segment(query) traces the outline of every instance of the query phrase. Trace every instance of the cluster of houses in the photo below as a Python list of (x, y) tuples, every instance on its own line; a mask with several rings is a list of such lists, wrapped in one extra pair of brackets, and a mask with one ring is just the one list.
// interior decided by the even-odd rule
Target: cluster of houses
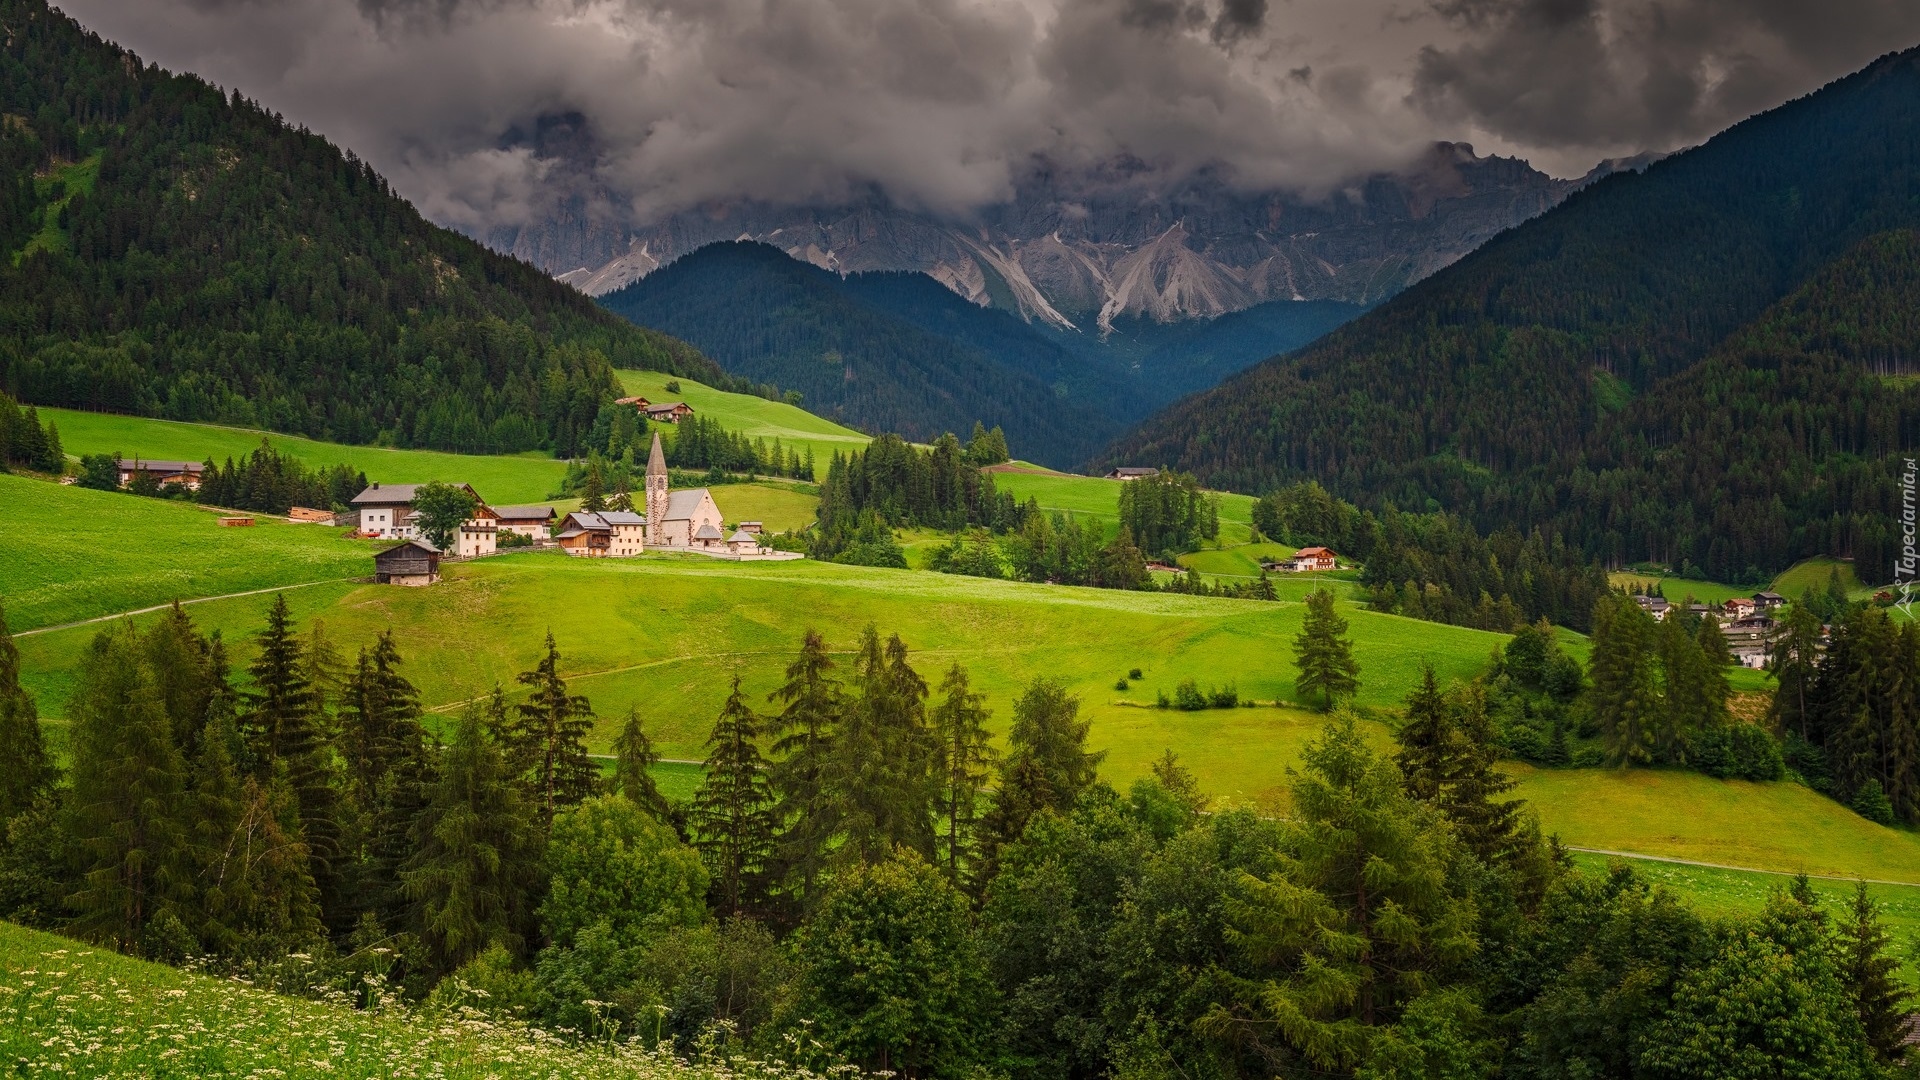
[(360, 534), (403, 542), (376, 555), (376, 580), (383, 584), (426, 585), (438, 579), (440, 557), (474, 558), (495, 552), (502, 532), (525, 536), (537, 545), (550, 545), (576, 557), (632, 557), (651, 549), (691, 552), (729, 560), (781, 561), (802, 558), (799, 553), (775, 550), (762, 544), (762, 523), (743, 520), (730, 533), (709, 489), (672, 490), (659, 435), (654, 436), (645, 481), (645, 513), (628, 510), (575, 511), (562, 516), (550, 505), (490, 507), (469, 485), (458, 485), (475, 499), (474, 515), (459, 525), (451, 549), (443, 552), (422, 536), (414, 504), (420, 484), (373, 484), (352, 500)]
[(1279, 559), (1262, 560), (1261, 565), (1263, 570), (1275, 572), (1292, 572), (1296, 573), (1333, 571), (1339, 568), (1338, 556), (1332, 551), (1324, 546), (1313, 545), (1298, 549), (1293, 555)]
[(1770, 654), (1772, 640), (1777, 624), (1771, 613), (1786, 604), (1786, 598), (1778, 593), (1763, 590), (1748, 597), (1734, 597), (1719, 605), (1692, 602), (1683, 608), (1659, 596), (1635, 595), (1635, 602), (1657, 621), (1663, 621), (1676, 610), (1683, 610), (1689, 615), (1700, 617), (1711, 614), (1722, 620), (1721, 629), (1735, 662), (1752, 669), (1764, 668)]
[(634, 407), (650, 421), (676, 424), (683, 418), (694, 413), (692, 407), (683, 402), (666, 402), (654, 403), (641, 396), (631, 396), (618, 399), (615, 404)]

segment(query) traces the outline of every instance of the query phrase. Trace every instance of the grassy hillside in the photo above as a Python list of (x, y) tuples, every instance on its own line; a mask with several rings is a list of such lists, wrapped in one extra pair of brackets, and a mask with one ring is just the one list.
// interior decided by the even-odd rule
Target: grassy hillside
[(566, 1077), (641, 1080), (716, 1080), (721, 1076), (775, 1076), (776, 1070), (740, 1072), (682, 1065), (633, 1050), (575, 1049), (525, 1030), (428, 1013), (372, 1012), (267, 993), (238, 983), (134, 959), (0, 922), (0, 1055), (11, 1075), (111, 1077), (325, 1077), (347, 1080), (429, 1077), (467, 1080)]
[(250, 528), (221, 527), (217, 515), (185, 504), (63, 486), (9, 475), (0, 477), (0, 592), (11, 628), (20, 631), (185, 599), (270, 587), (371, 575), (375, 542), (348, 539), (340, 529), (291, 524), (260, 516)]
[[(864, 447), (870, 440), (868, 436), (810, 413), (803, 408), (750, 395), (721, 391), (696, 381), (647, 371), (624, 370), (615, 372), (627, 394), (644, 396), (653, 401), (683, 400), (698, 412), (719, 421), (724, 427), (752, 438), (780, 439), (785, 446), (801, 445), (813, 449), (818, 474), (824, 478), (826, 465), (835, 451), (845, 454)], [(680, 387), (677, 393), (666, 390), (669, 381), (677, 381)], [(661, 426), (666, 438), (670, 441), (673, 428)]]
[(510, 455), (481, 455), (347, 445), (240, 428), (61, 409), (41, 409), (41, 416), (57, 424), (65, 451), (74, 455), (106, 453), (151, 459), (193, 460), (238, 458), (258, 447), (264, 438), (276, 448), (316, 468), (344, 463), (367, 474), (370, 479), (391, 483), (421, 482), (432, 480), (470, 483), (487, 500), (505, 505), (543, 501), (558, 490), (567, 465), (541, 451)]
[[(1059, 472), (1025, 462), (1017, 461), (991, 468), (998, 490), (1012, 493), (1021, 503), (1033, 497), (1044, 511), (1060, 511), (1080, 517), (1100, 519), (1117, 528), (1120, 490), (1123, 482)], [(1251, 538), (1253, 496), (1221, 492), (1221, 545), (1246, 544)]]
[[(1268, 702), (1295, 698), (1290, 642), (1300, 628), (1303, 606), (1042, 586), (818, 563), (728, 564), (689, 555), (589, 563), (548, 552), (506, 555), (452, 568), (441, 585), (422, 590), (343, 584), (304, 589), (287, 597), (302, 620), (322, 619), (334, 640), (351, 643), (395, 627), (410, 670), (430, 706), (443, 707), (478, 695), (532, 664), (549, 627), (565, 653), (565, 670), (606, 719), (637, 704), (667, 757), (696, 759), (734, 671), (762, 701), (806, 627), (817, 627), (844, 650), (868, 621), (903, 635), (930, 681), (954, 660), (968, 665), (995, 710), (995, 729), (1003, 731), (1015, 693), (1037, 674), (1064, 677), (1095, 722), (1094, 743), (1113, 752), (1109, 767), (1116, 779), (1130, 779), (1168, 747), (1181, 752), (1222, 795), (1247, 799), (1280, 783), (1299, 743), (1318, 727), (1319, 718), (1293, 709), (1260, 708), (1186, 713), (1139, 707), (1188, 677), (1210, 685), (1236, 681), (1241, 695)], [(1394, 707), (1427, 658), (1447, 677), (1471, 677), (1501, 637), (1351, 609), (1365, 707)], [(60, 716), (72, 673), (93, 629), (79, 628), (23, 639), (23, 668), (46, 716)], [(200, 604), (195, 619), (222, 631), (238, 658), (246, 657), (270, 596)], [(1113, 684), (1137, 666), (1145, 676), (1121, 692)], [(593, 744), (605, 750), (613, 725), (605, 719)]]

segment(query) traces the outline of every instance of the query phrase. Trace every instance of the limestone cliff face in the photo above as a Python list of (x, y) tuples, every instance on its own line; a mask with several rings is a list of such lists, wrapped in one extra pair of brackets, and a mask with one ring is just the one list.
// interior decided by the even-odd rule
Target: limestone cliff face
[(646, 225), (617, 226), (576, 199), (540, 222), (485, 237), (496, 247), (532, 261), (593, 296), (611, 292), (706, 244), (742, 238), (769, 243), (802, 260), (833, 271), (904, 270), (926, 272), (966, 298), (1041, 322), (1094, 330), (1128, 315), (1164, 322), (1217, 316), (1271, 300), (1312, 298), (1374, 303), (1458, 259), (1504, 229), (1543, 212), (1598, 175), (1645, 162), (1609, 163), (1579, 181), (1556, 180), (1517, 160), (1477, 156), (1465, 144), (1438, 144), (1404, 172), (1364, 177), (1321, 199), (1235, 190), (1218, 176), (1201, 174), (1170, 190), (1149, 187), (1125, 166), (1093, 172), (1041, 171), (1020, 185), (1015, 199), (961, 223), (897, 209), (878, 197), (835, 207), (783, 207), (751, 202), (710, 206)]

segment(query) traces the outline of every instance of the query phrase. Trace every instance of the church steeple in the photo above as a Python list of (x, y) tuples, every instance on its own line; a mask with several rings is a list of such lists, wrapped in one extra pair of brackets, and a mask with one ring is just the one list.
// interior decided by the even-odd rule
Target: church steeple
[(668, 506), (669, 479), (660, 436), (656, 431), (653, 436), (645, 480), (645, 503), (647, 544), (659, 546), (664, 542), (663, 528)]

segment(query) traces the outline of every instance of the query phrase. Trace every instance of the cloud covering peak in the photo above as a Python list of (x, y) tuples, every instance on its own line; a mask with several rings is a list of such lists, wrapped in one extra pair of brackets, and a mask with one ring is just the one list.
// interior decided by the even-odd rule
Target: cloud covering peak
[(1319, 192), (1361, 173), (1398, 167), (1440, 138), (1524, 157), (1559, 175), (1578, 174), (1599, 158), (1684, 146), (1920, 38), (1920, 6), (1906, 0), (1245, 0), (141, 0), (65, 0), (70, 15), (151, 60), (236, 88), (363, 155), (435, 220), (478, 232), (538, 219), (565, 197), (591, 190), (597, 213), (640, 223), (716, 201), (838, 202), (876, 193), (903, 207), (955, 218), (1008, 199), (1027, 170), (1128, 161), (1165, 184), (1208, 168), (1244, 187)]

